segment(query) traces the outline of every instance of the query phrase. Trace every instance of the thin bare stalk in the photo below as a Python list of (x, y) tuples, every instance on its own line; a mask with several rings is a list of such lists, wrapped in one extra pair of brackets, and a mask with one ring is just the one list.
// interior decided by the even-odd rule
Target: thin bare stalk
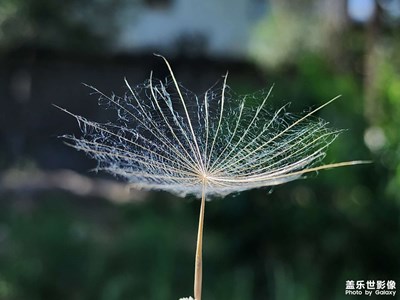
[(197, 237), (197, 241), (195, 261), (195, 265), (194, 286), (194, 296), (195, 300), (201, 300), (202, 284), (202, 254), (203, 236), (204, 214), (205, 209), (206, 189), (206, 179), (204, 179), (202, 186), (202, 194), (200, 211), (199, 216), (198, 233)]

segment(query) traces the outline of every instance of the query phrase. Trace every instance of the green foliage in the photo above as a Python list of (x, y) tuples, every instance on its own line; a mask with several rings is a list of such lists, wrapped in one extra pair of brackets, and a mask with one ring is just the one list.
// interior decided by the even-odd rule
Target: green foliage
[[(31, 204), (15, 197), (3, 198), (0, 217), (2, 237), (0, 259), (0, 298), (9, 300), (30, 299), (93, 299), (112, 300), (135, 299), (175, 299), (177, 295), (184, 295), (192, 282), (193, 254), (195, 239), (198, 201), (186, 201), (161, 193), (154, 194), (147, 202), (117, 206), (99, 199), (81, 199), (58, 193), (49, 193), (33, 198)], [(352, 195), (349, 201), (335, 199), (335, 187), (319, 185), (322, 176), (307, 181), (289, 184), (289, 188), (277, 188), (271, 196), (262, 190), (248, 192), (212, 203), (208, 207), (204, 254), (204, 259), (207, 263), (204, 270), (204, 297), (208, 299), (254, 299), (268, 297), (272, 299), (343, 299), (344, 282), (350, 278), (398, 278), (400, 241), (396, 236), (400, 210), (395, 204), (371, 199), (361, 202)]]
[[(66, 1), (38, 0), (2, 0), (0, 3), (0, 50), (7, 50), (22, 47), (34, 47), (67, 51), (94, 52), (107, 49), (118, 28), (115, 14), (124, 4), (124, 0), (110, 1), (91, 0), (83, 2), (78, 0)], [(134, 5), (134, 0), (130, 5)]]
[(397, 45), (391, 49), (392, 51), (386, 54), (389, 59), (384, 61), (379, 67), (380, 88), (378, 97), (381, 99), (382, 110), (377, 122), (384, 132), (385, 144), (377, 154), (381, 157), (382, 164), (389, 172), (389, 176), (387, 188), (387, 194), (395, 199), (400, 206), (400, 136), (399, 130), (400, 126), (400, 62), (396, 56), (397, 50), (399, 47)]

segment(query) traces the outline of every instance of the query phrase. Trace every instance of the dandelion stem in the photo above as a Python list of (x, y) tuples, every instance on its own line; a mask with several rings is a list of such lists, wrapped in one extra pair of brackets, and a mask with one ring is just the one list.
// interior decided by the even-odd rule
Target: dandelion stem
[(205, 209), (206, 189), (206, 183), (207, 185), (206, 179), (203, 179), (202, 188), (202, 194), (200, 211), (199, 218), (198, 230), (197, 241), (195, 261), (195, 265), (194, 288), (194, 296), (195, 300), (201, 300), (202, 284), (202, 252), (203, 236), (204, 214)]

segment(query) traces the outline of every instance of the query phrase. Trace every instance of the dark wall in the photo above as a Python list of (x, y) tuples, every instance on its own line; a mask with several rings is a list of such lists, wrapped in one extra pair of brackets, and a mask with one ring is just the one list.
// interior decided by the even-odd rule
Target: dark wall
[[(0, 168), (2, 169), (15, 165), (33, 164), (45, 169), (68, 168), (82, 171), (95, 166), (84, 155), (66, 147), (57, 137), (66, 133), (79, 135), (79, 129), (74, 119), (56, 108), (52, 104), (65, 108), (72, 112), (90, 119), (103, 117), (113, 120), (114, 116), (97, 105), (97, 95), (90, 95), (93, 91), (82, 83), (91, 85), (108, 95), (115, 94), (121, 96), (128, 90), (123, 82), (125, 76), (132, 86), (143, 83), (153, 70), (154, 77), (163, 79), (168, 75), (168, 71), (162, 59), (152, 55), (121, 56), (82, 56), (38, 50), (25, 50), (14, 52), (0, 59), (0, 100), (2, 104), (0, 114), (0, 140), (1, 148)], [(204, 58), (189, 58), (181, 57), (177, 59), (172, 58), (170, 62), (179, 81), (187, 88), (197, 93), (203, 93), (223, 77), (229, 68), (230, 74), (229, 80), (235, 89), (235, 82), (248, 82), (248, 85), (259, 88), (265, 85), (259, 70), (251, 64), (237, 61), (215, 61)]]

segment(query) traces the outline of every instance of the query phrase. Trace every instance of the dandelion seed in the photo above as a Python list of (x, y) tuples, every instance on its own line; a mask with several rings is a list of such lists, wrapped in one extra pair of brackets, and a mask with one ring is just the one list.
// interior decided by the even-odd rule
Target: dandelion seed
[[(199, 97), (181, 86), (177, 81), (167, 60), (163, 57), (172, 77), (164, 81), (154, 79), (151, 73), (149, 81), (133, 89), (125, 79), (129, 92), (125, 97), (107, 96), (95, 88), (91, 87), (100, 97), (100, 103), (114, 108), (119, 116), (114, 123), (100, 123), (91, 121), (62, 109), (76, 118), (83, 133), (83, 137), (64, 136), (73, 147), (83, 151), (98, 161), (98, 170), (103, 170), (126, 179), (134, 188), (155, 189), (164, 190), (183, 196), (191, 194), (202, 199), (200, 211), (195, 271), (195, 300), (201, 300), (202, 245), (205, 199), (214, 196), (223, 196), (233, 193), (255, 188), (277, 185), (300, 178), (305, 174), (319, 170), (363, 163), (358, 161), (319, 165), (326, 153), (326, 149), (335, 139), (341, 131), (326, 127), (328, 123), (312, 115), (339, 97), (336, 97), (319, 107), (300, 117), (286, 112), (285, 106), (272, 113), (267, 109), (267, 102), (273, 87), (268, 92), (239, 97), (228, 87), (226, 74), (221, 90), (211, 89)], [(259, 105), (254, 105), (259, 100)]]

